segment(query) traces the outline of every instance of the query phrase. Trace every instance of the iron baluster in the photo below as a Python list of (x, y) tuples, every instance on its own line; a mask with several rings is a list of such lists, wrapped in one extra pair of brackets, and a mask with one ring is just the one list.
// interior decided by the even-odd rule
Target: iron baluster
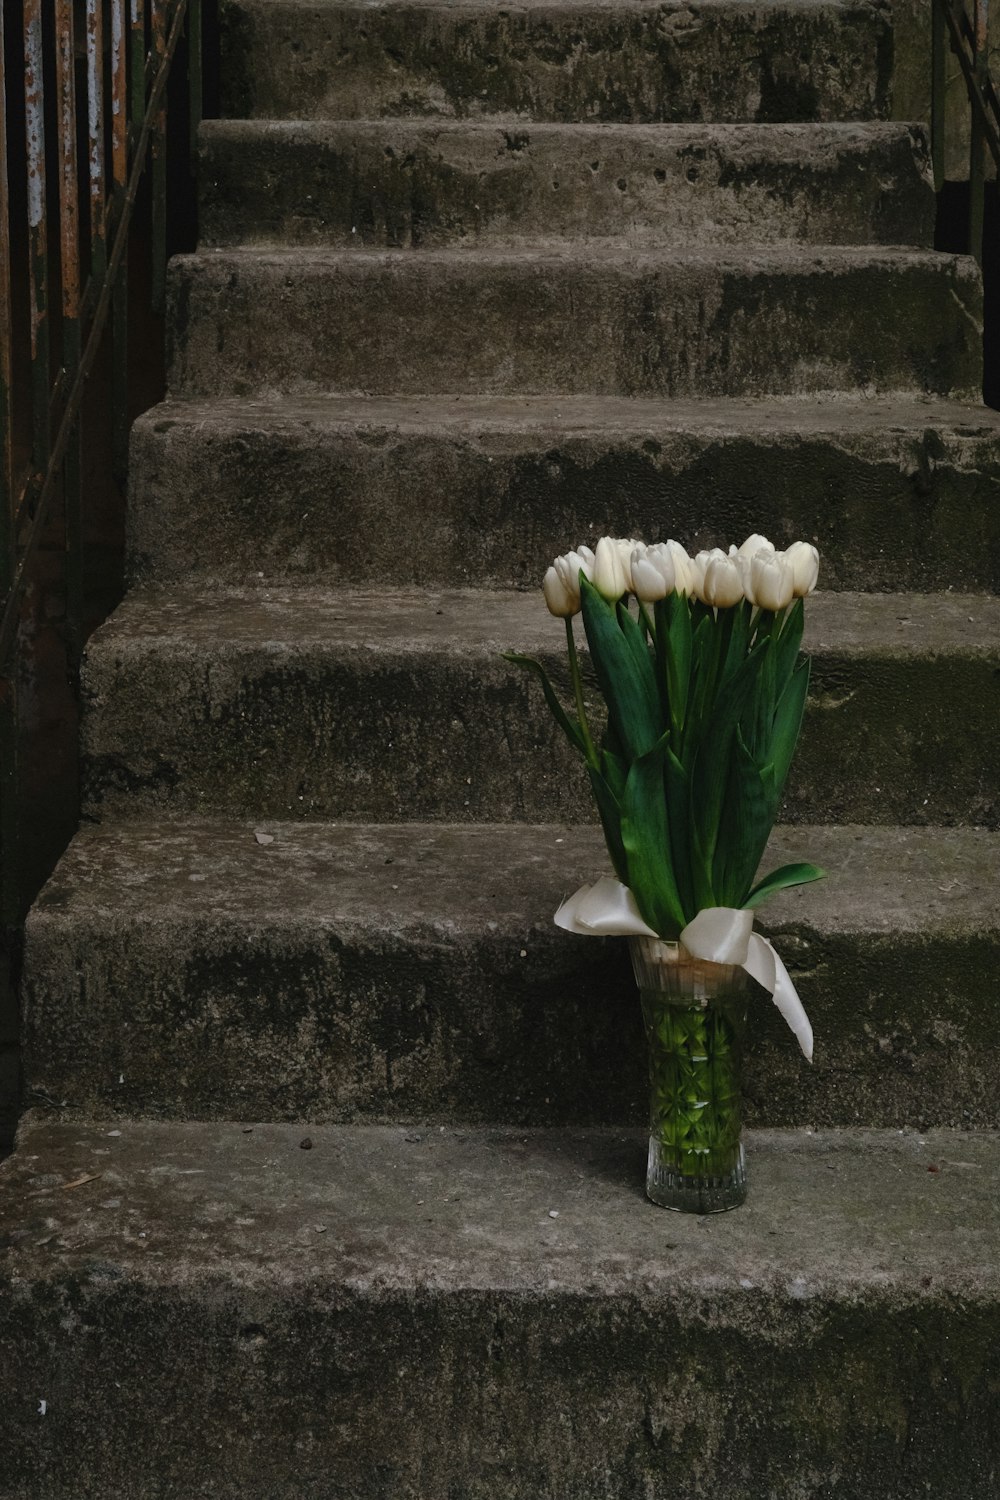
[(42, 0), (25, 0), (25, 96), (28, 214), (33, 435), (32, 462), (36, 474), (44, 474), (49, 454), (50, 424), (50, 365), (48, 299), (49, 277), (46, 212), (45, 108)]
[[(80, 311), (80, 244), (75, 73), (75, 46), (73, 0), (55, 0), (56, 35), (57, 123), (60, 247), (60, 277), (62, 300), (62, 363), (68, 382), (73, 383), (79, 370), (81, 346)], [(82, 541), (80, 426), (75, 420), (67, 440), (63, 470), (66, 570), (66, 641), (69, 672), (74, 685), (79, 671), (83, 626)]]

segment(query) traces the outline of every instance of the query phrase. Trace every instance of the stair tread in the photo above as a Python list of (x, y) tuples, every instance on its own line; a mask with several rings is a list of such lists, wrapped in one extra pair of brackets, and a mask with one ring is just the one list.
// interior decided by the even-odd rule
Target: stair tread
[[(925, 1277), (943, 1276), (950, 1297), (1000, 1295), (1000, 1137), (995, 1132), (755, 1132), (747, 1138), (752, 1194), (744, 1209), (711, 1222), (674, 1215), (668, 1221), (641, 1196), (645, 1141), (637, 1134), (594, 1129), (550, 1131), (323, 1126), (310, 1128), (311, 1150), (302, 1151), (302, 1126), (126, 1122), (112, 1135), (106, 1127), (33, 1121), (23, 1128), (16, 1153), (1, 1170), (0, 1241), (7, 1245), (7, 1273), (34, 1282), (70, 1278), (98, 1263), (115, 1268), (117, 1279), (197, 1285), (206, 1277), (243, 1285), (337, 1281), (370, 1298), (419, 1287), (428, 1295), (503, 1288), (545, 1298), (582, 1291), (601, 1298), (628, 1295), (637, 1282), (668, 1303), (699, 1289), (713, 1296), (714, 1317), (726, 1319), (726, 1297), (748, 1282), (787, 1307), (808, 1296), (850, 1297), (863, 1290), (920, 1301)], [(61, 1189), (90, 1172), (100, 1176), (73, 1192)]]
[(419, 273), (448, 268), (462, 271), (491, 266), (507, 268), (570, 265), (594, 271), (605, 269), (621, 276), (662, 268), (706, 274), (731, 270), (746, 274), (758, 269), (764, 274), (788, 269), (794, 272), (811, 271), (826, 276), (842, 271), (912, 269), (955, 271), (975, 284), (979, 273), (971, 256), (908, 246), (766, 244), (737, 247), (730, 245), (656, 249), (554, 239), (530, 245), (470, 246), (461, 248), (431, 247), (415, 252), (405, 248), (314, 246), (236, 246), (203, 250), (173, 258), (175, 274), (222, 273), (230, 263), (235, 270), (265, 269), (287, 275), (315, 275), (334, 270), (400, 269)]
[(706, 252), (597, 248), (564, 241), (533, 248), (364, 249), (236, 249), (179, 257), (172, 263), (168, 316), (173, 327), (168, 386), (186, 396), (310, 389), (389, 393), (410, 392), (600, 393), (687, 396), (854, 391), (869, 393), (915, 390), (979, 400), (982, 377), (981, 277), (972, 257), (889, 247), (712, 247)]
[[(438, 933), (465, 938), (488, 931), (523, 938), (538, 926), (547, 927), (557, 903), (579, 884), (609, 871), (600, 828), (589, 824), (364, 824), (194, 817), (114, 822), (80, 829), (28, 919), (31, 930), (83, 920), (113, 927), (215, 922), (251, 927), (307, 922), (345, 933), (371, 928), (400, 935)], [(993, 897), (1000, 882), (1000, 833), (982, 829), (840, 824), (777, 827), (762, 868), (808, 859), (828, 870), (826, 881), (775, 896), (758, 915), (764, 929), (817, 935), (999, 932), (1000, 914)]]
[[(782, 157), (790, 148), (838, 149), (847, 144), (908, 138), (926, 128), (919, 122), (874, 119), (862, 121), (729, 122), (615, 121), (523, 121), (523, 132), (533, 139), (558, 138), (663, 142), (685, 141), (712, 145), (768, 147)], [(198, 128), (201, 141), (275, 136), (307, 142), (369, 134), (387, 135), (398, 132), (456, 140), (509, 136), (511, 127), (507, 123), (480, 117), (465, 119), (403, 116), (335, 119), (237, 118), (204, 120)]]
[(5, 1358), (0, 1373), (5, 1422), (4, 1498), (174, 1494), (238, 1500), (479, 1494), (611, 1497), (639, 1492), (736, 1497), (801, 1493), (802, 1476), (836, 1475), (836, 1494), (983, 1500), (996, 1493), (996, 1320), (1000, 1286), (1000, 1139), (995, 1133), (783, 1132), (747, 1135), (750, 1198), (737, 1212), (708, 1219), (664, 1213), (643, 1198), (644, 1143), (639, 1132), (366, 1128), (121, 1124), (119, 1134), (81, 1125), (30, 1124), (0, 1175)]
[[(642, 1121), (642, 1027), (624, 944), (567, 936), (552, 921), (556, 906), (577, 884), (609, 872), (602, 836), (594, 825), (353, 824), (202, 818), (146, 819), (81, 828), (28, 919), (25, 965), (26, 1078), (44, 1096), (99, 1117), (344, 1121), (402, 1119), (555, 1125)], [(792, 970), (818, 1037), (814, 1067), (804, 1067), (784, 1024), (762, 995), (755, 1000), (746, 1082), (749, 1119), (765, 1125), (997, 1126), (996, 952), (1000, 943), (1000, 834), (968, 829), (825, 825), (776, 828), (765, 865), (815, 859), (829, 878), (772, 899), (758, 916)]]
[[(90, 641), (89, 658), (179, 653), (187, 657), (209, 651), (215, 660), (245, 652), (312, 653), (334, 657), (364, 652), (369, 658), (430, 655), (495, 658), (503, 649), (561, 655), (565, 647), (563, 623), (548, 614), (539, 591), (437, 590), (368, 590), (333, 587), (268, 585), (259, 588), (191, 589), (146, 587), (133, 590)], [(838, 656), (889, 659), (956, 657), (1000, 658), (1000, 597), (980, 594), (817, 593), (807, 601), (804, 650)]]
[(165, 400), (136, 420), (144, 428), (181, 423), (238, 429), (306, 427), (323, 429), (372, 427), (403, 431), (511, 429), (519, 433), (550, 429), (558, 437), (579, 432), (618, 433), (632, 431), (681, 432), (689, 430), (758, 435), (864, 433), (881, 436), (893, 431), (920, 433), (937, 426), (955, 427), (963, 437), (1000, 436), (1000, 411), (972, 403), (905, 393), (890, 398), (844, 393), (821, 397), (716, 397), (680, 399), (578, 395), (364, 395), (322, 392)]

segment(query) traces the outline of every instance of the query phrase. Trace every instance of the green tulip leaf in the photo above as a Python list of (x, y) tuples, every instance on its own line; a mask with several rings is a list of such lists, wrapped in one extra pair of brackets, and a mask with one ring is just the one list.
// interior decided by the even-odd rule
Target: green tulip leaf
[(628, 767), (620, 756), (608, 749), (602, 749), (600, 757), (600, 773), (619, 804), (624, 796)]
[(687, 597), (675, 592), (666, 599), (668, 627), (665, 664), (670, 720), (678, 733), (685, 723), (692, 665), (693, 635), (690, 608)]
[(782, 628), (775, 645), (775, 673), (778, 697), (783, 693), (797, 664), (804, 628), (804, 613), (803, 600), (799, 597), (788, 610)]
[(670, 842), (670, 855), (681, 906), (686, 919), (691, 920), (698, 911), (692, 874), (691, 859), (690, 779), (675, 754), (668, 746), (664, 749), (664, 781)]
[(677, 937), (686, 923), (673, 869), (664, 777), (664, 747), (658, 747), (634, 762), (629, 772), (622, 808), (621, 836), (628, 863), (629, 884), (645, 921), (662, 937)]
[(587, 768), (608, 850), (617, 877), (624, 884), (629, 885), (628, 859), (622, 839), (621, 827), (622, 817), (620, 799), (606, 777), (602, 775), (592, 767)]
[(548, 707), (569, 741), (587, 759), (587, 747), (578, 721), (570, 716), (563, 707), (553, 687), (547, 672), (540, 662), (527, 656), (510, 652), (502, 653), (503, 659), (522, 667), (539, 678)]
[(769, 652), (771, 642), (766, 638), (754, 647), (730, 679), (721, 686), (700, 738), (692, 779), (693, 810), (700, 837), (700, 846), (707, 869), (712, 867), (724, 799), (727, 789), (729, 766), (735, 732), (762, 665)]
[(733, 616), (721, 678), (723, 683), (731, 679), (744, 661), (747, 655), (752, 608), (747, 600), (730, 611)]
[(795, 669), (778, 703), (774, 714), (768, 758), (773, 764), (778, 798), (780, 799), (795, 750), (801, 728), (809, 686), (811, 663), (808, 658), (804, 658)]
[(753, 909), (778, 891), (818, 880), (826, 877), (826, 871), (810, 863), (793, 863), (781, 867), (769, 874), (757, 884), (743, 904), (744, 909)]
[[(581, 574), (582, 612), (592, 663), (616, 733), (627, 759), (633, 762), (651, 749), (660, 736), (660, 711), (652, 659), (637, 624), (628, 617), (635, 634), (621, 627), (616, 613), (593, 585)], [(642, 653), (634, 648), (637, 640)]]
[(748, 749), (741, 731), (737, 728), (733, 742), (728, 779), (713, 863), (713, 885), (720, 905), (739, 907), (750, 889), (771, 833), (777, 810), (772, 766), (759, 767)]

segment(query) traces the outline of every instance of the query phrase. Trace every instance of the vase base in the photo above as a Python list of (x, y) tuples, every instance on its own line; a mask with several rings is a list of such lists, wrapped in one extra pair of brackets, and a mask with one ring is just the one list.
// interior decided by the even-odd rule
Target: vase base
[(747, 1197), (747, 1183), (743, 1146), (739, 1146), (735, 1163), (729, 1171), (714, 1175), (693, 1175), (683, 1172), (669, 1160), (661, 1143), (654, 1138), (650, 1138), (646, 1186), (647, 1197), (656, 1205), (675, 1211), (695, 1213), (703, 1215), (728, 1211), (741, 1205)]

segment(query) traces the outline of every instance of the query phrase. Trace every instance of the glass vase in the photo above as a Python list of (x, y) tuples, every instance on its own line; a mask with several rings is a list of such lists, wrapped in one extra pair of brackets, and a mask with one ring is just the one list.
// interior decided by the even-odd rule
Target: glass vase
[(749, 981), (744, 968), (694, 959), (680, 943), (645, 937), (629, 938), (629, 947), (640, 996), (649, 1049), (650, 1105), (650, 1135), (646, 1190), (652, 1202), (674, 1210), (705, 1214), (725, 1211), (739, 1206), (746, 1198), (746, 1176), (741, 1134), (741, 1066)]

